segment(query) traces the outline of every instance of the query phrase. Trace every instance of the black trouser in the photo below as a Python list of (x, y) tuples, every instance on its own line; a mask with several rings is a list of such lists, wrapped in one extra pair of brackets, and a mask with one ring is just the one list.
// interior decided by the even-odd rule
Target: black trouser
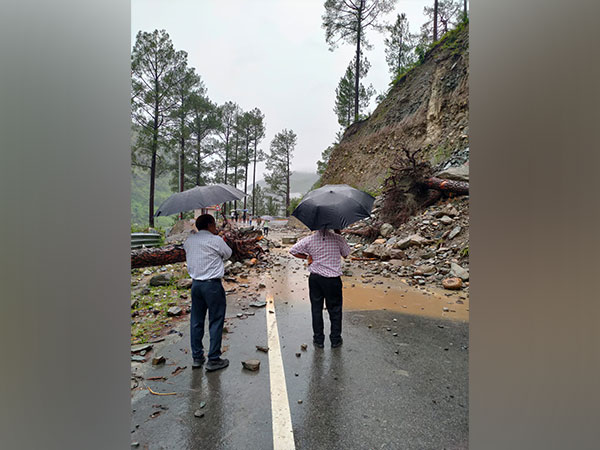
[(209, 320), (209, 329), (210, 343), (208, 357), (209, 360), (213, 360), (218, 359), (221, 355), (222, 332), (226, 310), (226, 295), (220, 279), (213, 279), (204, 281), (194, 280), (192, 286), (191, 292), (192, 296), (192, 306), (190, 323), (191, 329), (191, 341), (192, 355), (194, 359), (201, 359), (204, 355), (203, 341), (206, 313), (208, 312)]
[(310, 274), (309, 279), (309, 293), (311, 304), (313, 334), (313, 338), (316, 343), (324, 344), (324, 334), (323, 305), (325, 300), (331, 323), (330, 342), (335, 345), (341, 341), (342, 321), (342, 282), (340, 277), (327, 278), (316, 274)]

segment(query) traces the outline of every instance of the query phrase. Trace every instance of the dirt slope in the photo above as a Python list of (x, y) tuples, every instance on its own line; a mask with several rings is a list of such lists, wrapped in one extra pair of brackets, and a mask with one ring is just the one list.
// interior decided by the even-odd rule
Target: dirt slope
[(450, 33), (427, 54), (422, 64), (412, 70), (395, 84), (370, 117), (349, 127), (346, 131), (342, 140), (333, 150), (327, 169), (323, 175), (321, 184), (336, 183), (346, 183), (356, 187), (374, 192), (378, 191), (388, 173), (390, 166), (403, 147), (411, 151), (423, 148), (429, 160), (435, 165), (447, 159), (453, 151), (468, 147), (468, 25)]

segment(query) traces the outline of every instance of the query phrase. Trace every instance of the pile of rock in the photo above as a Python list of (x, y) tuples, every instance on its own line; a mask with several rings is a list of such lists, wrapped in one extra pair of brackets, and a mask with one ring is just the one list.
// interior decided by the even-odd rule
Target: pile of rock
[[(411, 278), (414, 284), (424, 285), (432, 282), (442, 287), (445, 278), (458, 278), (462, 283), (461, 288), (467, 287), (469, 278), (468, 265), (468, 229), (469, 225), (468, 204), (468, 197), (458, 197), (430, 207), (420, 215), (411, 217), (408, 221), (397, 228), (390, 224), (384, 223), (379, 227), (379, 236), (372, 243), (362, 237), (350, 234), (346, 236), (353, 247), (352, 256), (361, 259), (375, 259), (381, 262), (376, 269), (369, 273), (394, 274)], [(356, 225), (355, 228), (364, 227), (377, 222), (381, 203), (376, 202), (373, 217)]]

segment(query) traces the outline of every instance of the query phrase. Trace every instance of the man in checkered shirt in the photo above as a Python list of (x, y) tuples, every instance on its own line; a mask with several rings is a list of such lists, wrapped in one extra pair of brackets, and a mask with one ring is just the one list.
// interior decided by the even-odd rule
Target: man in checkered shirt
[(226, 309), (226, 296), (221, 280), (224, 274), (224, 261), (231, 257), (232, 251), (222, 238), (217, 235), (216, 223), (213, 215), (205, 214), (199, 216), (196, 220), (196, 227), (198, 232), (189, 236), (184, 244), (188, 272), (193, 280), (191, 291), (192, 297), (192, 308), (190, 321), (191, 331), (191, 344), (193, 361), (192, 368), (200, 368), (205, 361), (203, 342), (205, 317), (208, 311), (209, 325), (210, 345), (206, 370), (211, 371), (222, 369), (228, 366), (229, 360), (220, 358), (221, 352), (222, 333)]
[(330, 339), (332, 348), (341, 346), (343, 341), (341, 336), (342, 326), (342, 304), (341, 257), (346, 258), (350, 253), (350, 248), (346, 241), (337, 229), (334, 233), (328, 230), (319, 230), (297, 243), (289, 250), (292, 255), (299, 258), (308, 260), (310, 274), (309, 279), (309, 295), (311, 304), (313, 335), (313, 341), (316, 347), (324, 348), (324, 338), (323, 305), (325, 301), (329, 314), (331, 325)]

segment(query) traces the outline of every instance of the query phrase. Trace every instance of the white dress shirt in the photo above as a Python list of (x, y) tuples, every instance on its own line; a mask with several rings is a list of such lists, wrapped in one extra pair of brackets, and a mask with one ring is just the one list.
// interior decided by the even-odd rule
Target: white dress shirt
[(224, 274), (224, 261), (231, 257), (232, 253), (231, 249), (224, 241), (221, 237), (213, 234), (207, 230), (200, 230), (199, 232), (190, 235), (183, 244), (186, 254), (187, 270), (192, 279), (201, 281), (218, 278), (222, 278)]

